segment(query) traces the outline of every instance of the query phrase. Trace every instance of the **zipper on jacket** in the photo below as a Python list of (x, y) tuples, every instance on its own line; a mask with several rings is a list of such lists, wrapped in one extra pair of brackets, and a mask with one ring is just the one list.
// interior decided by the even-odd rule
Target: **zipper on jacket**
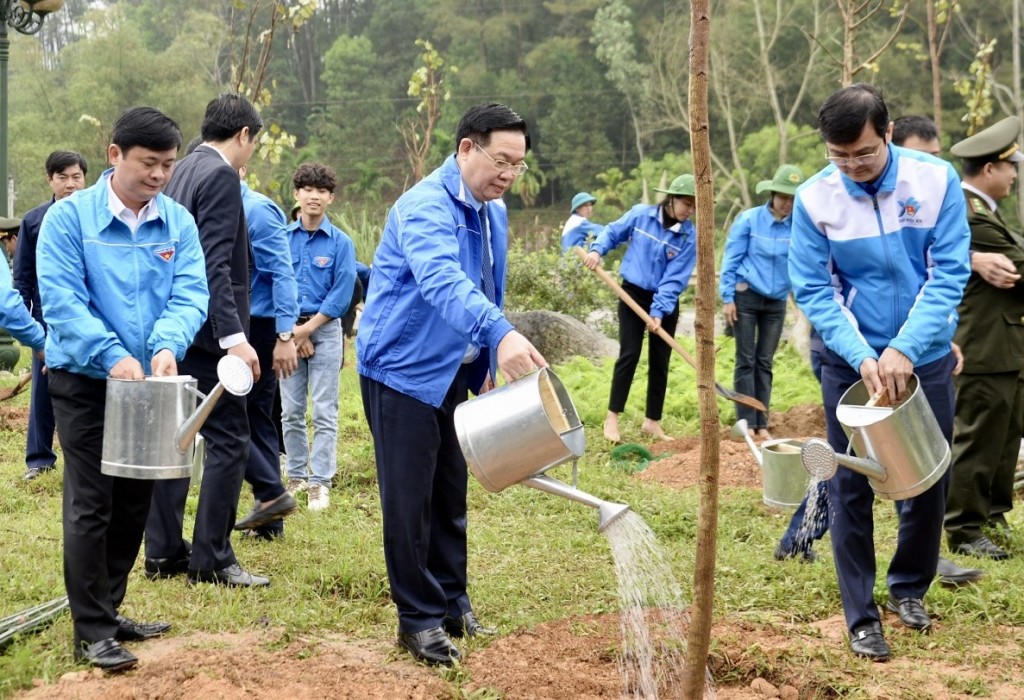
[(894, 283), (892, 311), (890, 339), (895, 338), (898, 333), (897, 319), (899, 318), (899, 282), (896, 276), (892, 258), (887, 241), (883, 223), (881, 219), (880, 210), (876, 194), (872, 196), (872, 201), (877, 223), (890, 277)]

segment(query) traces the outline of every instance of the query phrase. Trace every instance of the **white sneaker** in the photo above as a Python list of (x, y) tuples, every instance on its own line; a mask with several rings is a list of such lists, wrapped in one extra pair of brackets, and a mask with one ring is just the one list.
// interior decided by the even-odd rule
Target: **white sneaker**
[(326, 509), (329, 505), (329, 491), (327, 487), (315, 484), (308, 487), (308, 510), (315, 511)]
[(294, 478), (290, 478), (286, 490), (287, 492), (294, 496), (295, 494), (306, 491), (310, 488), (307, 480)]

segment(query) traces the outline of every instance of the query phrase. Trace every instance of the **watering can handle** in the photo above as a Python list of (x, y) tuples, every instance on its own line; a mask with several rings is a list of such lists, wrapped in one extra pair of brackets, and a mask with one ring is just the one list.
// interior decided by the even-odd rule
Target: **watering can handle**
[(890, 404), (889, 395), (887, 390), (883, 388), (881, 391), (871, 397), (865, 405), (867, 407), (888, 407)]

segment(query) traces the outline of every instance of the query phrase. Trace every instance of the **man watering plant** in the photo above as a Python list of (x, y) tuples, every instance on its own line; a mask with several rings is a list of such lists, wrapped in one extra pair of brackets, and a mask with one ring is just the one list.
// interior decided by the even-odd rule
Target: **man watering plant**
[(373, 436), (383, 516), (384, 550), (392, 596), (399, 614), (398, 644), (421, 662), (448, 666), (461, 656), (450, 638), (494, 634), (477, 621), (467, 593), (466, 497), (468, 469), (454, 429), (454, 411), (471, 390), (478, 394), (493, 388), (497, 367), (508, 382), (547, 363), (533, 345), (513, 328), (501, 311), (505, 291), (508, 219), (501, 196), (527, 167), (523, 162), (530, 144), (526, 122), (504, 104), (486, 104), (473, 107), (462, 116), (456, 131), (456, 150), (440, 167), (399, 198), (390, 211), (375, 257), (357, 342), (358, 365), (365, 413)]
[[(906, 397), (908, 383), (914, 373), (947, 442), (952, 439), (954, 401), (952, 375), (956, 362), (950, 344), (956, 325), (956, 310), (969, 274), (968, 251), (970, 236), (958, 176), (950, 165), (927, 154), (890, 145), (892, 126), (882, 95), (871, 85), (856, 84), (833, 93), (819, 109), (819, 128), (830, 164), (798, 189), (794, 208), (789, 270), (796, 301), (823, 338), (822, 387), (829, 443), (837, 453), (845, 453), (849, 442), (835, 414), (841, 395), (861, 379), (872, 396), (885, 393), (893, 403)], [(841, 467), (827, 486), (832, 519), (832, 543), (842, 602), (854, 654), (881, 661), (890, 657), (873, 594), (876, 573), (872, 514), (873, 492), (866, 476)], [(922, 599), (936, 573), (949, 472), (921, 494), (906, 500), (901, 510), (897, 544), (887, 572), (889, 595), (886, 605), (909, 628), (925, 631), (932, 625)]]
[(73, 623), (75, 659), (111, 671), (129, 669), (139, 660), (119, 643), (158, 636), (171, 627), (166, 623), (139, 623), (120, 614), (129, 574), (141, 545), (154, 482), (101, 474), (107, 378), (141, 380), (147, 375), (178, 375), (178, 365), (205, 319), (209, 298), (203, 254), (195, 221), (186, 209), (162, 194), (176, 160), (182, 136), (175, 122), (155, 109), (142, 107), (127, 110), (114, 124), (108, 159), (113, 164), (92, 187), (53, 204), (43, 220), (38, 243), (38, 284), (48, 330), (45, 347), (51, 397), (64, 455), (63, 528), (64, 576)]

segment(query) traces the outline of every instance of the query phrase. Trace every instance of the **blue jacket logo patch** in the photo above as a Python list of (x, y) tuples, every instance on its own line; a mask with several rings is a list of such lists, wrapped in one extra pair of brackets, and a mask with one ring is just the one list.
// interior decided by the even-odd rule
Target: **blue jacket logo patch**
[(332, 258), (325, 256), (317, 256), (312, 259), (314, 263), (317, 267), (324, 268), (329, 266), (332, 262)]
[(915, 198), (911, 197), (904, 201), (898, 201), (899, 206), (900, 204), (899, 218), (914, 218), (918, 212), (919, 208), (919, 205)]
[(156, 251), (155, 250), (155, 255), (160, 258), (166, 262), (169, 262), (173, 257), (175, 253), (175, 249), (172, 245), (172, 247), (166, 248)]

